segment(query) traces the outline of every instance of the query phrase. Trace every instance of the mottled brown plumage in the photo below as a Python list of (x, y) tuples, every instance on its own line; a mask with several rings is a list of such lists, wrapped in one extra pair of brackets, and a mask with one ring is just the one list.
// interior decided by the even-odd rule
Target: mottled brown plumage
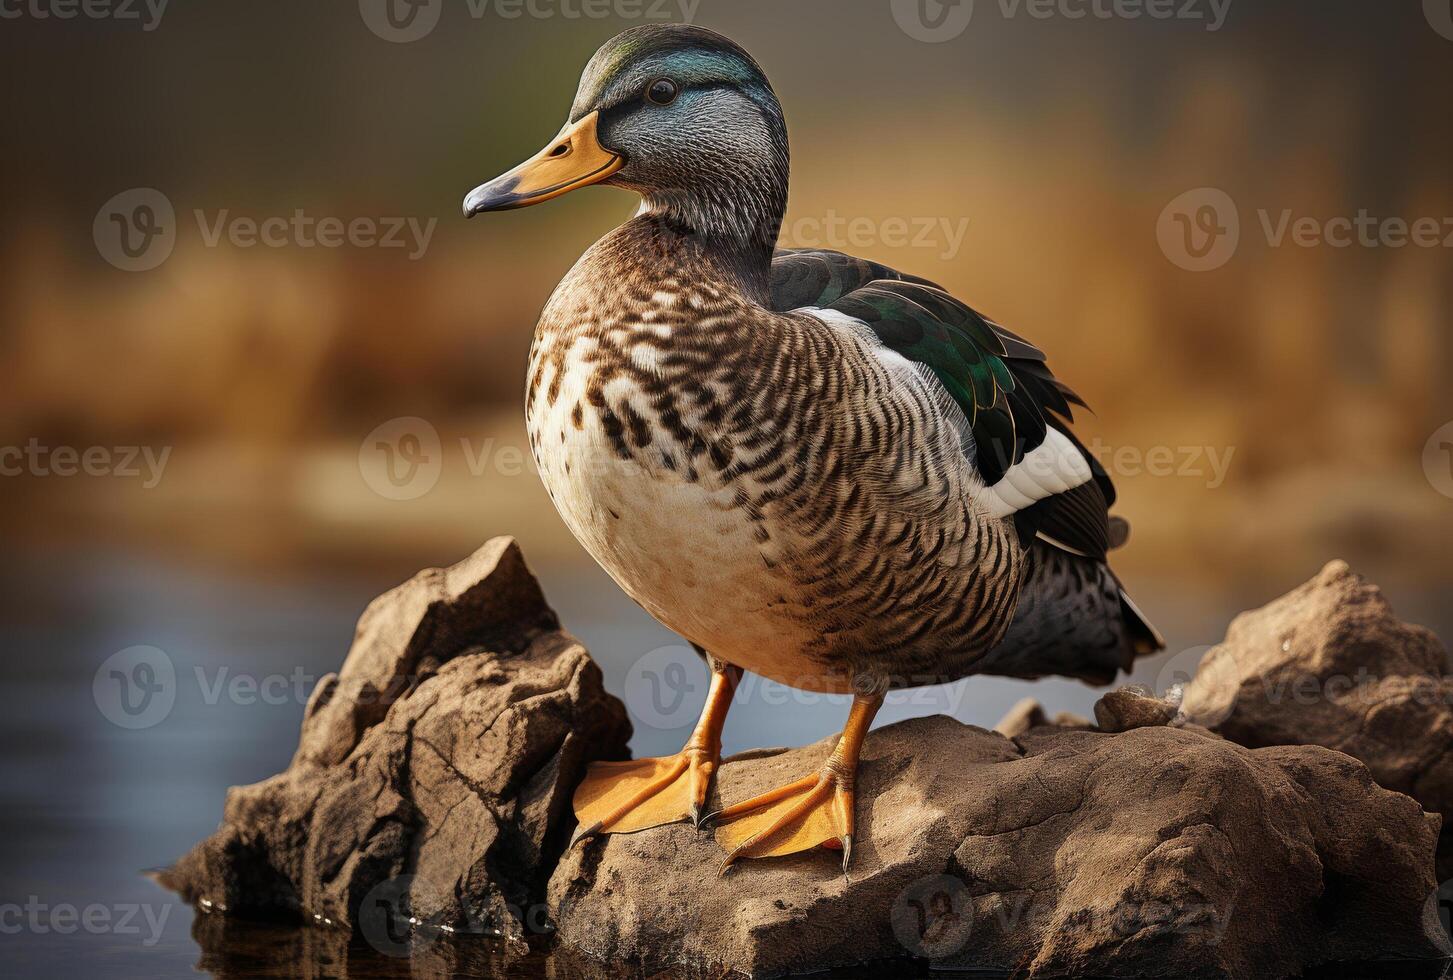
[[(910, 369), (875, 356), (872, 336), (801, 313), (777, 313), (747, 299), (697, 236), (681, 236), (647, 213), (594, 245), (560, 285), (541, 317), (530, 363), (526, 408), (532, 447), (546, 486), (574, 532), (628, 593), (664, 622), (721, 658), (797, 686), (848, 689), (859, 674), (897, 683), (928, 683), (963, 675), (1008, 627), (1024, 555), (1010, 522), (985, 520), (974, 508), (958, 430), (926, 380)], [(694, 550), (709, 556), (719, 574), (686, 594)], [(623, 526), (619, 516), (648, 496), (656, 513), (644, 527)], [(699, 535), (729, 539), (740, 553), (695, 540)], [(703, 503), (726, 534), (713, 534), (695, 502)], [(760, 618), (764, 629), (745, 629), (744, 618)], [(763, 632), (783, 638), (763, 649)]]

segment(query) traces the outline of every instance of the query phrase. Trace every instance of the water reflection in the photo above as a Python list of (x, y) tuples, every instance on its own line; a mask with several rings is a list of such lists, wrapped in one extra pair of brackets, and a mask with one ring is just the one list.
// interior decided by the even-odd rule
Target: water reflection
[[(475, 977), (503, 980), (618, 980), (635, 976), (655, 980), (697, 980), (702, 974), (675, 970), (647, 969), (635, 964), (603, 964), (560, 950), (510, 950), (497, 942), (475, 938), (463, 940), (431, 939), (416, 942), (407, 958), (383, 955), (365, 943), (338, 932), (309, 928), (290, 928), (243, 922), (216, 914), (202, 914), (195, 919), (191, 934), (202, 951), (196, 967), (218, 980), (406, 980)], [(972, 974), (929, 970), (926, 965), (898, 960), (812, 974), (825, 980), (846, 980), (864, 977), (974, 977), (978, 980), (993, 980), (1002, 975), (980, 971)]]
[(398, 980), (428, 977), (495, 977), (510, 980), (570, 975), (551, 970), (543, 954), (512, 954), (498, 944), (480, 939), (464, 943), (430, 942), (417, 944), (408, 958), (385, 955), (339, 931), (314, 928), (296, 928), (245, 922), (218, 914), (198, 914), (193, 922), (192, 935), (202, 953), (195, 966), (218, 980), (264, 980), (268, 978), (296, 978), (300, 980)]
[[(602, 964), (561, 951), (512, 952), (493, 942), (475, 939), (459, 941), (433, 940), (417, 944), (408, 958), (386, 956), (338, 932), (307, 928), (294, 929), (243, 922), (214, 914), (196, 916), (191, 934), (202, 951), (196, 968), (219, 980), (441, 980), (445, 978), (495, 978), (499, 980), (618, 980), (631, 977), (655, 980), (700, 980), (702, 974), (671, 970), (649, 970), (637, 964)], [(812, 974), (823, 980), (864, 980), (868, 978), (955, 980), (999, 980), (1009, 974), (932, 969), (927, 963), (906, 960), (874, 963)], [(1307, 973), (1306, 980), (1432, 980), (1443, 976), (1447, 965), (1437, 962), (1333, 965)]]

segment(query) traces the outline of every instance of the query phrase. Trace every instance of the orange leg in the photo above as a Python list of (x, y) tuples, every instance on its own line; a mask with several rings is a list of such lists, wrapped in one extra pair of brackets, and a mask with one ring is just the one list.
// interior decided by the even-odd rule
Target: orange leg
[(737, 859), (787, 855), (834, 842), (841, 845), (843, 852), (843, 867), (846, 872), (851, 856), (853, 834), (854, 784), (862, 743), (884, 697), (877, 695), (855, 697), (849, 718), (834, 750), (816, 775), (808, 776), (722, 810), (707, 819), (717, 824), (716, 838), (729, 853), (722, 867), (723, 874)]
[(629, 833), (669, 823), (688, 821), (699, 826), (713, 776), (720, 761), (721, 735), (731, 701), (742, 672), (740, 668), (712, 661), (712, 678), (704, 710), (688, 742), (678, 754), (668, 757), (592, 763), (572, 799), (580, 829), (571, 844), (602, 833)]

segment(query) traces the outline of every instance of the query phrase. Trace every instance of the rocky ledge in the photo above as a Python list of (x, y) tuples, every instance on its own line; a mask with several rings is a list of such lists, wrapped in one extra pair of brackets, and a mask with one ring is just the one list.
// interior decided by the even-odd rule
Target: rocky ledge
[(298, 750), (288, 770), (263, 782), (229, 791), (221, 827), (160, 878), (206, 910), (372, 931), (384, 942), (393, 924), (367, 919), (381, 909), (446, 927), (523, 938), (527, 910), (537, 906), (574, 825), (570, 797), (590, 760), (627, 758), (630, 727), (623, 705), (604, 691), (600, 671), (580, 644), (562, 630), (512, 539), (495, 539), (451, 569), (429, 569), (372, 602), (359, 621), (354, 642), (340, 673), (322, 677), (307, 706)]
[[(455, 567), (423, 573), (370, 605), (342, 670), (322, 681), (308, 706), (297, 756), (284, 774), (230, 792), (222, 826), (163, 877), (206, 910), (351, 929), (385, 952), (407, 953), (420, 936), (486, 932), (520, 948), (539, 937), (571, 956), (653, 972), (773, 975), (896, 959), (1033, 976), (1288, 977), (1320, 963), (1439, 959), (1451, 952), (1438, 918), (1435, 850), (1446, 796), (1447, 709), (1407, 708), (1408, 684), (1446, 685), (1436, 639), (1394, 621), (1378, 594), (1337, 564), (1278, 603), (1240, 618), (1178, 703), (1123, 690), (1101, 699), (1095, 719), (1048, 718), (1025, 703), (993, 733), (937, 715), (877, 729), (866, 741), (858, 792), (859, 833), (849, 874), (821, 852), (746, 864), (719, 875), (722, 854), (709, 833), (680, 824), (564, 848), (573, 825), (569, 797), (589, 760), (625, 757), (630, 725), (585, 650), (560, 628), (512, 541), (498, 538)], [(1366, 664), (1381, 699), (1360, 714), (1344, 705), (1272, 724), (1255, 686), (1279, 670), (1345, 672)], [(827, 740), (801, 749), (742, 754), (721, 766), (717, 797), (736, 800), (810, 771), (831, 748)]]
[[(708, 969), (724, 964), (767, 976), (911, 954), (945, 968), (981, 968), (1041, 975), (1237, 977), (1288, 976), (1314, 961), (1437, 956), (1424, 927), (1438, 822), (1409, 798), (1376, 787), (1362, 764), (1321, 747), (1246, 749), (1205, 734), (1158, 726), (1116, 734), (1045, 727), (1014, 740), (940, 716), (900, 723), (871, 733), (860, 770), (858, 818), (862, 833), (847, 877), (828, 856), (811, 853), (719, 873), (722, 853), (710, 837), (681, 824), (614, 838), (569, 852), (550, 883), (550, 902), (562, 911), (560, 940), (602, 959), (641, 961), (648, 970), (678, 965)], [(811, 771), (831, 749), (826, 740), (811, 747), (725, 764), (720, 773), (721, 796), (739, 800)]]
[(1181, 716), (1246, 746), (1313, 744), (1335, 749), (1363, 761), (1380, 785), (1415, 798), (1430, 812), (1443, 815), (1445, 823), (1439, 859), (1439, 879), (1453, 877), (1453, 699), (1453, 677), (1448, 677), (1448, 655), (1436, 636), (1424, 628), (1399, 621), (1380, 590), (1350, 570), (1345, 562), (1333, 561), (1312, 580), (1262, 608), (1242, 614), (1233, 621), (1223, 642), (1206, 653), (1194, 679), (1184, 687)]

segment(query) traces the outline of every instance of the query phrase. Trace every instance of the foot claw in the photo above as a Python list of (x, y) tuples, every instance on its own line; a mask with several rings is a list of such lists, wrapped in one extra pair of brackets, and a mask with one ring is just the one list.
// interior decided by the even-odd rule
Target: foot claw
[(710, 778), (702, 773), (715, 760), (704, 758), (699, 753), (683, 751), (675, 756), (634, 760), (626, 762), (593, 763), (576, 791), (573, 802), (576, 816), (584, 829), (573, 842), (597, 834), (628, 833), (673, 823), (698, 822), (702, 801), (697, 794), (703, 794)]
[(573, 848), (579, 843), (592, 837), (599, 833), (602, 827), (602, 823), (599, 820), (589, 825), (581, 827), (574, 836), (569, 844), (569, 848)]
[(726, 808), (711, 816), (720, 820), (716, 828), (716, 840), (728, 853), (723, 872), (739, 858), (758, 858), (795, 854), (830, 842), (842, 848), (844, 874), (850, 862), (854, 821), (854, 786), (861, 748), (873, 716), (882, 702), (881, 694), (856, 696), (847, 723), (833, 751), (818, 772)]
[(807, 777), (725, 810), (716, 831), (717, 840), (728, 851), (727, 866), (740, 859), (788, 855), (851, 837), (852, 792), (839, 777), (829, 771), (820, 775)]
[(576, 836), (572, 844), (594, 834), (628, 833), (688, 821), (700, 828), (701, 817), (720, 758), (721, 732), (741, 670), (711, 659), (712, 677), (706, 705), (690, 739), (680, 752), (672, 756), (621, 761), (592, 762), (573, 795), (573, 806), (578, 823), (589, 828)]

